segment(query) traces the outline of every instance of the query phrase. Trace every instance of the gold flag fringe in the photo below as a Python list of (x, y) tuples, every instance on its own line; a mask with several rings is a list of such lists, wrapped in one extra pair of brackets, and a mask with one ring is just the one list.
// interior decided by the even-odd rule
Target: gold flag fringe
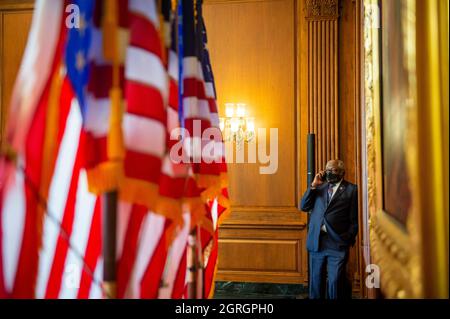
[[(61, 93), (61, 89), (63, 84), (62, 66), (60, 64), (55, 70), (50, 87), (49, 98), (46, 113), (46, 118), (42, 159), (41, 168), (41, 180), (39, 186), (39, 193), (41, 197), (47, 199), (54, 169), (54, 165), (57, 155), (57, 143), (55, 137), (57, 135), (59, 127), (59, 106)], [(37, 235), (38, 247), (42, 248), (42, 238), (44, 218), (46, 208), (41, 205), (37, 205)]]
[(102, 22), (103, 38), (103, 53), (105, 60), (110, 61), (112, 65), (113, 72), (112, 87), (109, 92), (111, 104), (110, 109), (109, 129), (107, 137), (107, 162), (101, 163), (95, 167), (88, 170), (87, 174), (89, 185), (89, 191), (95, 194), (99, 195), (106, 192), (117, 190), (123, 179), (123, 161), (125, 152), (124, 147), (122, 129), (122, 123), (124, 108), (122, 92), (120, 85), (120, 65), (121, 61), (119, 44), (118, 5), (117, 1), (104, 1), (104, 14)]

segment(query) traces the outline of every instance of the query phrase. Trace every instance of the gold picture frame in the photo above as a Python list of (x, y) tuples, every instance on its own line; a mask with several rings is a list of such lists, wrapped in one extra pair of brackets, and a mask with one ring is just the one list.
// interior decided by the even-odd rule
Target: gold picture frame
[[(439, 0), (364, 0), (364, 105), (366, 145), (367, 205), (369, 220), (370, 254), (372, 263), (379, 267), (382, 295), (387, 298), (405, 298), (448, 297), (448, 193), (443, 191), (449, 184), (439, 179), (439, 174), (445, 172), (448, 159), (442, 149), (448, 149), (448, 142), (426, 130), (440, 128), (444, 133), (447, 124), (434, 114), (444, 115), (448, 105), (448, 101), (434, 99), (432, 83), (437, 80), (448, 82), (448, 66), (447, 75), (429, 72), (448, 55), (448, 44), (436, 49), (431, 41), (417, 44), (417, 39), (432, 39), (434, 29), (428, 26), (437, 19), (438, 11), (446, 4)], [(385, 211), (383, 183), (385, 172), (383, 172), (383, 106), (382, 99), (383, 83), (381, 71), (383, 67), (381, 57), (382, 50), (381, 44), (383, 13), (381, 9), (384, 1), (395, 1), (401, 9), (401, 30), (384, 30), (395, 32), (403, 32), (402, 37), (404, 52), (403, 66), (407, 71), (408, 87), (404, 131), (401, 145), (405, 154), (406, 170), (408, 177), (403, 181), (408, 183), (411, 202), (403, 224), (393, 214)], [(439, 32), (448, 31), (448, 15), (439, 26)], [(432, 52), (439, 50), (439, 55), (421, 54), (426, 50)], [(434, 93), (440, 95), (445, 94), (445, 89)], [(430, 168), (424, 172), (424, 167)]]

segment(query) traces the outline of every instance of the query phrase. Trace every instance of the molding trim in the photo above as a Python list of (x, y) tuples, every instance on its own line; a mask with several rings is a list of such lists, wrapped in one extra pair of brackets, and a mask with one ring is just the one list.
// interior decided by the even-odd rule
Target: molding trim
[(35, 3), (35, 1), (33, 0), (0, 0), (0, 11), (9, 11), (26, 10), (30, 10), (34, 9)]
[(288, 208), (256, 208), (247, 207), (243, 208), (233, 208), (232, 212), (228, 218), (223, 223), (221, 227), (222, 229), (233, 228), (247, 228), (270, 229), (291, 229), (302, 230), (306, 228), (306, 224), (302, 215), (303, 213), (299, 212), (296, 207)]

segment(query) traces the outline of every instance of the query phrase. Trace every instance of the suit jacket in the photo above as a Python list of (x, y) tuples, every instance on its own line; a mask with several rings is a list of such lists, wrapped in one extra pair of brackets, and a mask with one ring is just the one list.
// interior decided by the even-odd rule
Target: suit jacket
[(343, 180), (332, 198), (331, 202), (327, 205), (327, 197), (328, 183), (325, 183), (315, 189), (308, 188), (301, 201), (301, 211), (310, 212), (310, 216), (307, 243), (307, 249), (312, 252), (319, 252), (319, 243), (320, 231), (322, 224), (325, 224), (329, 237), (335, 245), (333, 248), (337, 250), (344, 250), (355, 244), (355, 240), (358, 230), (358, 201), (357, 186), (348, 182)]

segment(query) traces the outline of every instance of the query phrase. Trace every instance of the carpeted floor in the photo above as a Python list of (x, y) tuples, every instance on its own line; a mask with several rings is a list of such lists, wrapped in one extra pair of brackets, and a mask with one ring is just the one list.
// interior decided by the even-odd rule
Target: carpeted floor
[(304, 299), (308, 297), (308, 291), (306, 286), (293, 284), (278, 284), (256, 283), (228, 282), (216, 282), (215, 293), (214, 299)]

